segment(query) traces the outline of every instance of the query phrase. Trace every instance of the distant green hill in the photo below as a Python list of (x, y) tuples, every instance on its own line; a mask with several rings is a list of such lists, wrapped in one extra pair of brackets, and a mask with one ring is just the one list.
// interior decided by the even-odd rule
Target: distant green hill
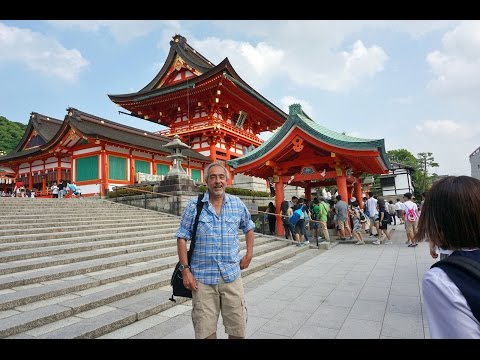
[(6, 154), (10, 153), (17, 145), (23, 136), (27, 125), (17, 122), (13, 122), (2, 116), (0, 116), (0, 155), (3, 151), (5, 155)]

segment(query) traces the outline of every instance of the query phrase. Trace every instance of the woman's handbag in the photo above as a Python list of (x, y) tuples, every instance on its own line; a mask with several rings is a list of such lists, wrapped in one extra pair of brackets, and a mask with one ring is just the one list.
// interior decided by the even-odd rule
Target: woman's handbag
[[(168, 299), (176, 303), (174, 296), (179, 296), (183, 297), (192, 298), (192, 291), (184, 287), (182, 273), (179, 269), (180, 265), (180, 262), (178, 262), (175, 267), (174, 271), (171, 278), (171, 285), (173, 289), (172, 296)], [(190, 265), (191, 258), (195, 245), (196, 239), (196, 235), (200, 214), (202, 210), (204, 204), (202, 200), (204, 195), (205, 194), (199, 194), (197, 202), (197, 211), (193, 227), (192, 233), (191, 244), (189, 249), (187, 253), (188, 264)]]

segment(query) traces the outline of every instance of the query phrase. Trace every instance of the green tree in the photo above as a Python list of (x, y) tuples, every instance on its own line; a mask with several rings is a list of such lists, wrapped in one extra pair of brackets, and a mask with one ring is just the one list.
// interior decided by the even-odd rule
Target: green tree
[(418, 162), (414, 155), (407, 150), (405, 149), (400, 149), (396, 150), (391, 150), (387, 152), (387, 155), (390, 161), (399, 163), (401, 164), (410, 166), (414, 168), (417, 168)]
[(9, 120), (2, 116), (0, 116), (0, 154), (2, 151), (6, 154), (10, 153), (17, 145), (22, 138), (26, 129), (26, 125), (18, 122), (14, 122)]
[(438, 163), (434, 162), (434, 160), (433, 153), (429, 152), (422, 152), (417, 154), (418, 155), (417, 159), (422, 172), (423, 177), (422, 182), (422, 193), (426, 191), (431, 185), (432, 181), (432, 179), (428, 177), (428, 168), (431, 167), (438, 167), (439, 165)]

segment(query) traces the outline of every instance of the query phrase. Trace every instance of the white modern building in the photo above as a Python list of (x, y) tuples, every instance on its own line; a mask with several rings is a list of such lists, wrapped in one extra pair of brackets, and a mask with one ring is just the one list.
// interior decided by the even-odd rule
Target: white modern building
[(469, 155), (469, 159), (471, 166), (471, 176), (475, 178), (480, 179), (480, 147), (479, 147)]
[(391, 167), (389, 170), (389, 174), (381, 175), (379, 177), (382, 190), (382, 194), (384, 197), (389, 196), (402, 196), (406, 193), (409, 192), (413, 194), (414, 190), (412, 182), (411, 175), (415, 168), (395, 162), (391, 162)]

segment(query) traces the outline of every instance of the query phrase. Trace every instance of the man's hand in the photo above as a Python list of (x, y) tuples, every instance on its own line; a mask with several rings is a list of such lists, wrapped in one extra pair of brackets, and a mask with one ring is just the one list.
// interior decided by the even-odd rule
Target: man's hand
[(249, 265), (253, 257), (253, 254), (248, 254), (248, 253), (241, 259), (240, 264), (240, 269), (242, 270), (248, 268)]
[(193, 291), (197, 291), (199, 289), (198, 288), (196, 280), (193, 275), (190, 271), (190, 269), (186, 268), (188, 269), (183, 270), (182, 274), (183, 282), (184, 285), (186, 289), (189, 289)]

